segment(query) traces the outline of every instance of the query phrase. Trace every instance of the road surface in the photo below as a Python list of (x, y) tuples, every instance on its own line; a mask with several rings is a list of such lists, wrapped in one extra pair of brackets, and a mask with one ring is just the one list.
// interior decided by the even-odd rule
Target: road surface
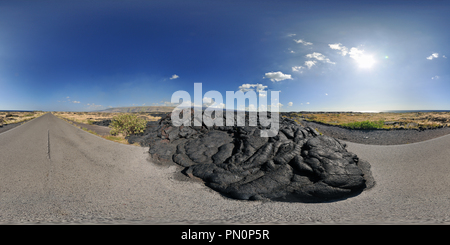
[(130, 146), (108, 141), (79, 129), (49, 113), (8, 131), (0, 134), (0, 223), (6, 224), (23, 223), (84, 223), (109, 223), (155, 224), (164, 223), (187, 224), (193, 223), (198, 224), (221, 223), (229, 224), (246, 223), (294, 224), (307, 223), (450, 223), (450, 135), (414, 144), (393, 146), (379, 146), (348, 143), (348, 149), (370, 162), (376, 183), (375, 187), (357, 196), (337, 202), (314, 204), (262, 201), (241, 201), (226, 198), (204, 186), (201, 182), (188, 180), (179, 173), (180, 168), (155, 165), (149, 161), (146, 147)]

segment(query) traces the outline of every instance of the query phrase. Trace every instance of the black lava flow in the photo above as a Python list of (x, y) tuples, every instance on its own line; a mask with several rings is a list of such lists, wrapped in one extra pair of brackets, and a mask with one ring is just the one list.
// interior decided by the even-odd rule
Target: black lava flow
[[(248, 112), (246, 116), (246, 126), (193, 126), (184, 126), (176, 127), (172, 125), (170, 112), (142, 136), (136, 136), (135, 140), (139, 141), (141, 145), (149, 146), (149, 153), (153, 161), (159, 163), (175, 163), (185, 168), (182, 172), (192, 178), (196, 177), (202, 179), (207, 186), (227, 197), (242, 200), (261, 200), (268, 199), (276, 201), (311, 202), (326, 202), (340, 200), (358, 195), (363, 191), (374, 186), (375, 182), (372, 176), (369, 163), (361, 159), (356, 155), (346, 150), (346, 144), (332, 137), (321, 135), (313, 128), (301, 126), (291, 119), (280, 117), (278, 134), (273, 137), (261, 137), (260, 131), (271, 127), (265, 127), (259, 124), (259, 117), (257, 126), (248, 126)], [(194, 115), (193, 110), (190, 117), (194, 122)], [(224, 112), (223, 119), (225, 125), (226, 117)]]

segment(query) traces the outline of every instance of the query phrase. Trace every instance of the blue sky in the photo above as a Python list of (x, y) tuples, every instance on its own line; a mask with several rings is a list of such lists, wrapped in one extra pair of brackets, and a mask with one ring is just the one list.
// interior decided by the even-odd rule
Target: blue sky
[(184, 90), (194, 95), (194, 83), (202, 83), (203, 94), (213, 89), (225, 95), (227, 91), (280, 91), (279, 96), (282, 111), (357, 111), (450, 109), (450, 32), (448, 26), (450, 22), (450, 1), (266, 1), (207, 0), (201, 1), (168, 0), (144, 1), (45, 1), (1, 0), (0, 5), (0, 110), (38, 110), (89, 111), (124, 106), (169, 105), (174, 92)]

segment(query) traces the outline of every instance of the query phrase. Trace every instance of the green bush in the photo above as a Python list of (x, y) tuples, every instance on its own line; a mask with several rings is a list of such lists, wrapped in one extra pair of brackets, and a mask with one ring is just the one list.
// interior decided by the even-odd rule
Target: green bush
[(127, 114), (121, 114), (123, 115), (114, 116), (110, 126), (112, 129), (110, 133), (113, 135), (118, 135), (116, 134), (121, 133), (127, 136), (134, 134), (136, 134), (143, 133), (146, 127), (147, 122), (146, 120), (142, 118), (138, 118), (138, 116), (137, 115)]
[(353, 129), (372, 129), (383, 128), (384, 124), (384, 120), (374, 121), (370, 121), (366, 120), (366, 121), (359, 122), (355, 122), (342, 124), (342, 126), (347, 127)]

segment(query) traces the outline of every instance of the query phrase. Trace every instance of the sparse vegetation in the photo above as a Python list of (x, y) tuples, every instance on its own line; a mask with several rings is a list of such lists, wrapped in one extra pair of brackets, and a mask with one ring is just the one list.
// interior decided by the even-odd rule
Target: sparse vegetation
[[(91, 126), (95, 122), (111, 119), (115, 116), (121, 115), (122, 113), (117, 112), (113, 113), (91, 112), (52, 112), (55, 116), (68, 119), (79, 123), (90, 124)], [(144, 118), (148, 121), (155, 121), (160, 119), (160, 117), (153, 116), (149, 113), (139, 113), (139, 117)]]
[(1, 126), (9, 124), (13, 124), (18, 123), (25, 122), (38, 117), (46, 113), (39, 111), (29, 113), (31, 112), (0, 112), (0, 126)]
[(367, 120), (365, 121), (357, 122), (345, 123), (340, 125), (346, 127), (353, 129), (376, 129), (383, 128), (384, 124), (384, 120), (375, 121), (371, 121)]
[(117, 135), (117, 134), (121, 133), (127, 136), (134, 134), (136, 134), (143, 133), (146, 127), (147, 122), (145, 119), (141, 118), (134, 114), (123, 114), (121, 115), (115, 116), (112, 121), (110, 126), (112, 129), (110, 133), (113, 135)]
[[(113, 113), (99, 112), (52, 112), (52, 114), (68, 122), (73, 125), (83, 129), (85, 131), (93, 134), (108, 140), (124, 144), (129, 144), (126, 138), (126, 132), (124, 133), (121, 126), (118, 126), (116, 131), (111, 130), (110, 134), (111, 133), (115, 133), (117, 135), (99, 135), (94, 131), (90, 130), (85, 127), (83, 128), (76, 125), (76, 123), (80, 123), (84, 124), (93, 125), (97, 122), (106, 120), (110, 120), (114, 121), (114, 118), (118, 118), (124, 115), (131, 115), (132, 118), (139, 118), (140, 124), (137, 128), (133, 133), (139, 133), (144, 132), (146, 126), (148, 121), (155, 121), (161, 118), (159, 116), (155, 116), (150, 112), (143, 112), (127, 114), (122, 113), (118, 112)], [(132, 145), (140, 145), (136, 143)]]

